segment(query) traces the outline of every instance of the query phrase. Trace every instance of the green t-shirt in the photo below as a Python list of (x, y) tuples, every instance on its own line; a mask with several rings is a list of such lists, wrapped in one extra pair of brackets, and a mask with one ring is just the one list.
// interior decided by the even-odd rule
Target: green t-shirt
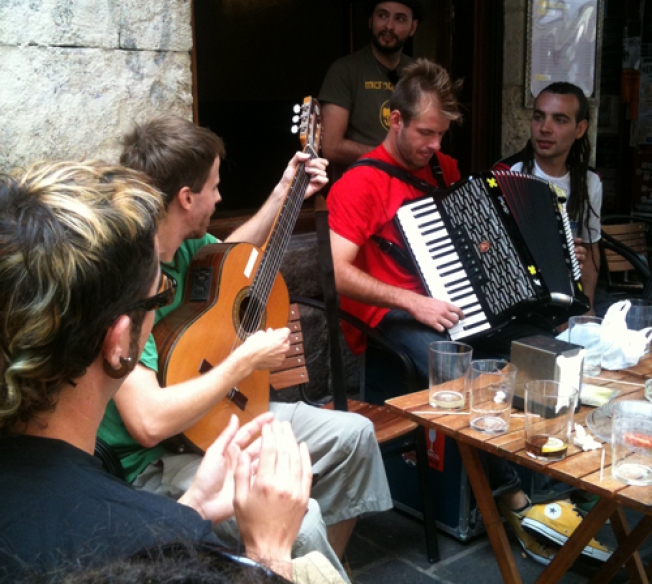
[[(131, 483), (148, 465), (157, 460), (167, 451), (160, 445), (150, 448), (146, 448), (141, 445), (130, 435), (123, 422), (114, 401), (110, 400), (98, 432), (98, 437), (111, 446), (119, 458), (124, 469), (127, 481)], [(175, 255), (174, 261), (170, 264), (162, 263), (161, 269), (177, 281), (177, 290), (174, 303), (155, 312), (155, 324), (179, 306), (183, 298), (187, 273), (193, 256), (199, 249), (208, 244), (217, 243), (217, 239), (208, 234), (201, 239), (188, 240), (183, 243)], [(153, 335), (150, 334), (140, 359), (140, 363), (158, 373), (158, 353)]]

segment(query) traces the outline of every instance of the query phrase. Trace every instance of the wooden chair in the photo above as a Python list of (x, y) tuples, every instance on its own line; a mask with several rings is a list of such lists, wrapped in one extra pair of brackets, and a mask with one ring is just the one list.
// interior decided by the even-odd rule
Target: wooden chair
[(289, 317), (287, 326), (290, 330), (290, 348), (283, 363), (277, 368), (270, 372), (270, 384), (273, 389), (278, 391), (295, 386), (303, 387), (309, 380), (308, 373), (305, 361), (305, 355), (299, 310), (299, 306), (296, 302), (290, 305)]
[(630, 296), (640, 296), (652, 292), (652, 283), (647, 286), (651, 276), (647, 246), (646, 223), (652, 223), (652, 219), (645, 217), (619, 215), (603, 216), (600, 246), (602, 272), (605, 276), (607, 290), (612, 293), (619, 293)]
[[(324, 302), (293, 296), (291, 301), (324, 311), (328, 330), (332, 401), (314, 403), (303, 391), (304, 400), (317, 406), (358, 413), (371, 421), (384, 458), (415, 451), (423, 504), (427, 554), (430, 563), (438, 562), (439, 558), (436, 530), (434, 505), (429, 496), (428, 481), (428, 457), (424, 430), (415, 424), (390, 412), (384, 405), (375, 405), (363, 401), (350, 399), (346, 396), (344, 369), (340, 339), (340, 319), (345, 320), (393, 352), (398, 363), (404, 366), (403, 375), (409, 391), (415, 387), (407, 380), (415, 379), (414, 368), (410, 359), (399, 348), (383, 338), (359, 320), (340, 311), (335, 286), (328, 223), (328, 213), (323, 197), (318, 196), (315, 203), (315, 215), (318, 243), (318, 259), (321, 269)], [(304, 384), (308, 378), (303, 351), (302, 337), (297, 336), (286, 360), (280, 368), (272, 373), (271, 384), (276, 389), (284, 387), (294, 375), (294, 380)], [(297, 325), (290, 325), (294, 335), (301, 333)], [(293, 306), (291, 320), (298, 317), (298, 311)], [(296, 363), (292, 363), (291, 358), (296, 358)]]

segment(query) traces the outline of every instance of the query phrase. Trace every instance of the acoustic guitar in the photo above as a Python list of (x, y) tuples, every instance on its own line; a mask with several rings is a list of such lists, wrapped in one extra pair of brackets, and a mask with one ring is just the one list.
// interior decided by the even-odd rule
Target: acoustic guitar
[[(261, 329), (285, 327), (288, 321), (289, 301), (287, 287), (279, 271), (310, 180), (303, 163), (298, 165), (266, 243), (262, 249), (247, 243), (206, 245), (196, 253), (190, 265), (182, 304), (158, 323), (153, 331), (159, 354), (159, 383), (163, 387), (183, 382), (205, 373), (222, 361), (251, 335)], [(228, 392), (228, 396), (207, 412), (200, 421), (174, 440), (173, 447), (178, 450), (205, 451), (226, 426), (233, 413), (243, 424), (269, 409), (269, 371), (255, 371)], [(295, 106), (294, 131), (299, 131), (303, 152), (317, 158), (321, 137), (320, 107), (316, 99), (307, 96), (301, 106)]]

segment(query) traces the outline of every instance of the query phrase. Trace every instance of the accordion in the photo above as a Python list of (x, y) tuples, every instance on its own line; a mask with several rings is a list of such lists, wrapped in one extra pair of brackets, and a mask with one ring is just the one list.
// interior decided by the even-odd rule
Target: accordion
[(580, 268), (576, 258), (570, 223), (563, 207), (564, 195), (548, 182), (533, 176), (503, 171), (477, 174), (448, 188), (411, 201), (400, 207), (395, 220), (429, 296), (452, 303), (461, 308), (465, 317), (447, 332), (453, 340), (485, 336), (515, 318), (538, 314), (544, 316), (552, 324), (589, 310), (590, 305), (582, 290)]

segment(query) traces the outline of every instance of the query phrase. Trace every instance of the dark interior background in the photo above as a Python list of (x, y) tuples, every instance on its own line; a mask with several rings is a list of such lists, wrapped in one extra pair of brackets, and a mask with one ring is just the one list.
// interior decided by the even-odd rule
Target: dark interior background
[[(287, 0), (194, 0), (194, 25), (198, 123), (211, 129), (225, 140), (228, 155), (221, 168), (223, 202), (220, 206), (220, 216), (247, 212), (258, 208), (278, 180), (290, 157), (300, 146), (297, 136), (290, 132), (293, 105), (301, 102), (305, 95), (317, 95), (326, 70), (334, 60), (369, 43), (368, 15), (361, 1)], [(500, 90), (502, 86), (502, 2), (484, 2), (480, 0), (422, 0), (429, 14), (405, 49), (406, 55), (430, 57), (448, 68), (454, 78), (464, 78), (464, 88), (460, 97), (465, 115), (464, 125), (452, 128), (442, 149), (458, 159), (463, 175), (487, 168), (500, 155)], [(474, 109), (482, 108), (482, 121), (474, 119)]]

